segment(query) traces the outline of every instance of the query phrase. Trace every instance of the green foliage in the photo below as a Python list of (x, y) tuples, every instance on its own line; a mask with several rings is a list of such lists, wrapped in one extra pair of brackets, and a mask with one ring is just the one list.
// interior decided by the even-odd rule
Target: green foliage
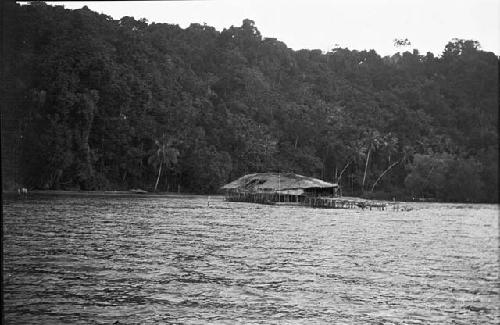
[(408, 166), (410, 171), (405, 180), (405, 186), (414, 196), (423, 197), (431, 197), (435, 198), (444, 193), (445, 189), (446, 176), (447, 176), (450, 163), (453, 160), (450, 155), (432, 155), (416, 154), (413, 158), (413, 162)]
[(485, 185), (480, 174), (483, 169), (482, 164), (473, 158), (464, 159), (447, 154), (435, 155), (422, 155), (418, 154), (414, 156), (413, 163), (409, 165), (410, 172), (404, 181), (407, 188), (413, 195), (417, 195), (421, 197), (430, 197), (446, 201), (476, 202), (481, 200), (485, 196), (484, 189)]
[[(8, 1), (6, 5), (4, 54), (5, 80), (2, 90), (7, 100), (2, 109), (2, 157), (5, 184), (23, 184), (31, 188), (75, 189), (120, 189), (137, 188), (212, 193), (228, 181), (250, 172), (291, 171), (341, 183), (343, 194), (392, 195), (396, 193), (455, 201), (496, 201), (498, 193), (498, 56), (481, 50), (477, 41), (455, 39), (446, 45), (442, 56), (420, 55), (416, 50), (382, 58), (376, 52), (335, 48), (326, 53), (316, 50), (294, 51), (275, 39), (263, 38), (252, 20), (245, 19), (240, 27), (233, 26), (220, 32), (207, 25), (193, 24), (185, 29), (173, 25), (151, 23), (129, 17), (116, 20), (88, 9), (69, 10), (40, 3), (22, 6)], [(409, 45), (408, 40), (395, 40), (402, 45)]]

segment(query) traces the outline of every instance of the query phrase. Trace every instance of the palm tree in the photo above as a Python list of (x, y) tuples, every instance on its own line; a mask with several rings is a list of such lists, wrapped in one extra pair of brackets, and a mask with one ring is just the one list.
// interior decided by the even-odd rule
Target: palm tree
[(373, 150), (377, 150), (381, 143), (381, 137), (379, 132), (375, 130), (369, 130), (371, 131), (365, 132), (363, 142), (364, 140), (364, 145), (361, 147), (359, 152), (365, 157), (365, 164), (362, 182), (362, 192), (365, 188), (365, 184), (370, 157)]
[(158, 168), (158, 173), (154, 188), (154, 192), (156, 192), (158, 186), (162, 171), (163, 167), (170, 168), (177, 163), (177, 159), (179, 155), (179, 151), (172, 146), (173, 142), (172, 139), (167, 139), (164, 132), (160, 140), (155, 140), (156, 149), (148, 159), (148, 164), (155, 166), (155, 168)]

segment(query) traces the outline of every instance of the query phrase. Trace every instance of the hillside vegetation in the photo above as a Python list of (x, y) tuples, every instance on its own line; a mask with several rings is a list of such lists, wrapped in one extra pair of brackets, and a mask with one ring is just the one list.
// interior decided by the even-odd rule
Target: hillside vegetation
[(151, 190), (214, 193), (225, 183), (247, 173), (270, 171), (293, 172), (340, 183), (344, 194), (360, 194), (383, 197), (431, 197), (439, 200), (492, 202), (498, 200), (498, 58), (494, 53), (482, 51), (477, 41), (456, 39), (450, 41), (439, 55), (406, 52), (382, 57), (375, 52), (335, 48), (326, 53), (316, 50), (292, 50), (276, 39), (263, 38), (252, 20), (244, 20), (241, 26), (218, 31), (210, 26), (194, 24), (184, 30), (177, 25), (150, 23), (129, 17), (116, 20), (88, 9), (70, 10), (38, 3), (22, 6), (8, 2), (5, 6), (4, 35), (4, 71), (2, 119), (2, 161), (4, 190), (21, 185), (42, 189), (82, 189), (87, 190), (140, 188)]

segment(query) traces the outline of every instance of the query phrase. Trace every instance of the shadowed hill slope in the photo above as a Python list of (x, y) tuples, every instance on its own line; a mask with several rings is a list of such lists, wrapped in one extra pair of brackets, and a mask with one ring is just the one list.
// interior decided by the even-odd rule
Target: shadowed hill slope
[(249, 173), (276, 171), (297, 173), (339, 183), (347, 194), (379, 192), (389, 196), (422, 196), (451, 201), (496, 201), (498, 192), (498, 56), (482, 51), (476, 41), (453, 40), (446, 45), (441, 56), (407, 52), (381, 58), (376, 52), (336, 48), (326, 53), (316, 50), (293, 51), (280, 41), (263, 38), (252, 20), (245, 20), (242, 25), (218, 31), (209, 26), (194, 24), (184, 30), (175, 25), (151, 23), (129, 17), (116, 20), (88, 9), (68, 10), (39, 3), (22, 6), (7, 2), (5, 10), (4, 72), (2, 118), (2, 168), (3, 189), (9, 189), (21, 185), (41, 189), (60, 189), (105, 190), (139, 188), (167, 191), (213, 192), (229, 181)]

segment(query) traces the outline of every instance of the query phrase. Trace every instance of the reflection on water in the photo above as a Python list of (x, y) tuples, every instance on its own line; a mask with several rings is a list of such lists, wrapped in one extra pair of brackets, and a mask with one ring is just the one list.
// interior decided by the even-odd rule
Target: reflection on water
[(212, 197), (207, 207), (207, 197), (135, 198), (83, 197), (40, 198), (4, 202), (4, 301), (5, 319), (9, 324), (106, 323), (134, 324), (177, 323), (191, 324), (278, 323), (313, 324), (317, 323), (428, 324), (495, 324), (499, 322), (498, 206), (492, 205), (415, 204), (410, 212), (312, 209), (304, 207), (269, 206), (230, 202)]

